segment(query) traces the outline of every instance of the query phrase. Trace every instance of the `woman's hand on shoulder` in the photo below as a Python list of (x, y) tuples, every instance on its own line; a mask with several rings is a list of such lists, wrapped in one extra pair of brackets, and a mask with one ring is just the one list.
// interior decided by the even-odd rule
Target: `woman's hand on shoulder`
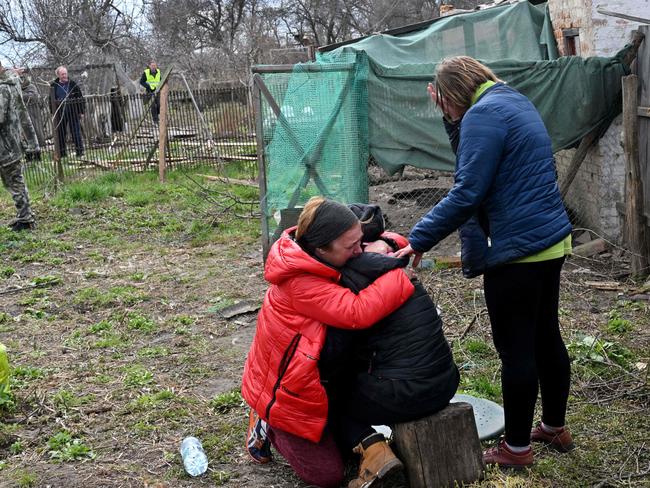
[(414, 250), (413, 249), (410, 244), (392, 254), (393, 257), (400, 258), (406, 256), (414, 255), (414, 258), (412, 264), (414, 268), (418, 266), (422, 258), (422, 253)]

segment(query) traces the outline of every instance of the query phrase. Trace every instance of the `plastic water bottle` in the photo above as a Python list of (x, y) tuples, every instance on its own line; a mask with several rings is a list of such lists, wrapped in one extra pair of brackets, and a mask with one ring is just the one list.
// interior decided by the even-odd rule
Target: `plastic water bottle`
[(190, 436), (185, 438), (181, 443), (180, 452), (186, 472), (191, 476), (196, 477), (206, 472), (208, 465), (208, 460), (200, 441), (195, 437)]

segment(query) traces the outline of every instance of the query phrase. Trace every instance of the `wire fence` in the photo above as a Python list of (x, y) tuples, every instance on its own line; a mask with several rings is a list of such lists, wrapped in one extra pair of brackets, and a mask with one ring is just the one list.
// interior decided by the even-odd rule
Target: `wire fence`
[[(156, 125), (151, 109), (154, 99), (140, 95), (121, 95), (116, 92), (106, 95), (87, 95), (81, 100), (67, 102), (67, 107), (51, 113), (47, 99), (40, 98), (27, 104), (42, 149), (40, 161), (27, 161), (25, 175), (29, 185), (36, 186), (46, 185), (54, 181), (74, 179), (107, 171), (141, 171), (157, 169), (160, 158), (159, 145), (162, 130), (166, 130), (165, 162), (168, 169), (209, 165), (222, 168), (229, 162), (239, 167), (238, 173), (253, 179), (257, 176), (257, 163), (253, 113), (248, 87), (170, 91), (168, 101), (167, 124)], [(55, 137), (58, 137), (60, 160), (55, 157)]]

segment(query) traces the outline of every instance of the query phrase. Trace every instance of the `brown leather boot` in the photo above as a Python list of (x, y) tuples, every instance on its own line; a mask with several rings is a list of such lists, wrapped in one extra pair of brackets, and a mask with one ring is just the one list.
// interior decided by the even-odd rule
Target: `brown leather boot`
[(369, 488), (372, 486), (378, 486), (377, 480), (382, 480), (400, 470), (403, 469), (403, 464), (394, 454), (382, 435), (380, 434), (374, 434), (367, 438), (354, 448), (353, 451), (361, 455), (361, 459), (358, 477), (348, 483), (348, 488)]

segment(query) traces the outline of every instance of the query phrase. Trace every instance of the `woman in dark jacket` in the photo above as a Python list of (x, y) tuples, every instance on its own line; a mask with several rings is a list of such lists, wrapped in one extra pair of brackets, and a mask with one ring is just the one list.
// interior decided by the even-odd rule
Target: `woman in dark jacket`
[[(461, 122), (454, 185), (446, 197), (416, 224), (409, 237), (409, 245), (398, 252), (397, 256), (415, 255), (414, 266), (418, 264), (422, 254), (467, 222), (472, 225), (462, 228), (463, 261), (472, 263), (474, 275), (483, 273), (485, 297), (491, 323), (494, 343), (502, 362), (502, 386), (505, 415), (505, 438), (483, 454), (486, 463), (512, 467), (528, 466), (534, 462), (530, 441), (541, 441), (561, 451), (573, 449), (573, 441), (564, 424), (570, 383), (570, 362), (559, 330), (558, 313), (560, 274), (565, 255), (570, 252), (570, 224), (558, 190), (550, 139), (539, 113), (528, 99), (499, 80), (490, 69), (470, 57), (460, 56), (442, 61), (437, 68), (435, 88), (429, 88), (432, 97), (447, 119)], [(540, 389), (542, 398), (542, 422), (531, 431), (536, 400)]]

